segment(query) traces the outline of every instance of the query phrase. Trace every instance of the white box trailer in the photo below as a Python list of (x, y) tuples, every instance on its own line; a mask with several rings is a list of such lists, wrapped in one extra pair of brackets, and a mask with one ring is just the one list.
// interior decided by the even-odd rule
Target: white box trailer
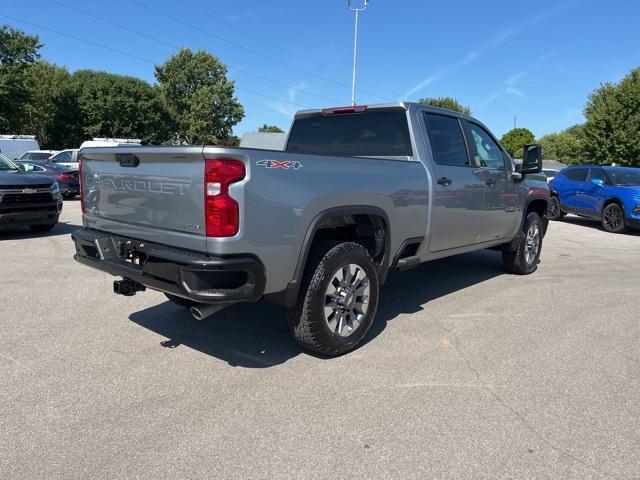
[(19, 158), (24, 153), (31, 150), (40, 150), (40, 147), (35, 137), (30, 135), (0, 135), (0, 153), (12, 160)]

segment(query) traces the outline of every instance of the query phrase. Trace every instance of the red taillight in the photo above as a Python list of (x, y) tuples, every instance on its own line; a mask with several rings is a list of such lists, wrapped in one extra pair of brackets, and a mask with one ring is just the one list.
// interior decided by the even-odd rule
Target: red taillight
[(368, 109), (367, 105), (358, 105), (360, 106), (353, 105), (355, 106), (341, 107), (327, 108), (322, 110), (323, 115), (336, 115), (343, 114), (364, 113)]
[(238, 160), (230, 159), (205, 159), (205, 180), (204, 184), (205, 204), (205, 215), (206, 235), (210, 237), (230, 237), (238, 234), (240, 213), (238, 203), (229, 194), (229, 186), (234, 183), (243, 180), (246, 174), (244, 162)]
[(79, 169), (78, 175), (79, 181), (80, 198), (81, 210), (84, 215), (85, 212), (85, 205), (83, 187), (83, 157), (80, 155), (78, 155)]
[(62, 174), (58, 174), (57, 177), (60, 180), (64, 181), (71, 180), (73, 177), (73, 175), (69, 173), (64, 173)]

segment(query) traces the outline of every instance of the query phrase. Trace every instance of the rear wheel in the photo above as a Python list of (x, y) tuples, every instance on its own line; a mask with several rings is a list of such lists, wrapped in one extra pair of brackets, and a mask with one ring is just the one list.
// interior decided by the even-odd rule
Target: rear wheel
[(605, 230), (612, 233), (623, 233), (626, 229), (623, 209), (618, 203), (611, 203), (604, 208), (602, 215), (602, 225)]
[(353, 349), (360, 343), (373, 323), (377, 308), (379, 284), (377, 268), (367, 250), (359, 244), (348, 242), (328, 242), (319, 247), (310, 260), (305, 273), (298, 303), (288, 311), (289, 327), (296, 340), (305, 348), (326, 355), (333, 356), (341, 354)]
[(503, 262), (506, 269), (511, 272), (521, 275), (526, 275), (534, 272), (537, 268), (542, 248), (544, 226), (542, 220), (537, 213), (533, 212), (528, 214), (525, 220), (516, 251), (503, 250)]
[(548, 209), (547, 216), (550, 220), (562, 220), (565, 214), (561, 210), (559, 198), (556, 196), (552, 196), (550, 200)]

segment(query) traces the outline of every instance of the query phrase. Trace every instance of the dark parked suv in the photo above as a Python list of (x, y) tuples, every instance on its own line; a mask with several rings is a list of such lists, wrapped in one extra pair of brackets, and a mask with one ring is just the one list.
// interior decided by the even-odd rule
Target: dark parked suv
[(624, 232), (629, 227), (640, 228), (640, 169), (636, 168), (589, 166), (564, 168), (553, 180), (549, 185), (552, 195), (547, 216), (553, 220), (560, 220), (567, 213), (571, 213), (600, 220), (605, 230), (616, 233)]
[(26, 173), (22, 171), (4, 155), (0, 154), (0, 229), (12, 228), (18, 226), (28, 226), (35, 231), (49, 231), (57, 224), (62, 207), (62, 200), (57, 182), (49, 177), (36, 174)]

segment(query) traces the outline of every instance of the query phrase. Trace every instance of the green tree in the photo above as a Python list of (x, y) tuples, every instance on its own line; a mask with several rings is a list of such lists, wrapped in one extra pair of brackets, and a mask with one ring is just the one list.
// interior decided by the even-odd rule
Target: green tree
[(614, 163), (629, 166), (640, 166), (640, 68), (636, 68), (618, 83), (606, 83), (591, 93), (584, 111), (586, 122), (584, 126), (584, 146), (587, 158), (596, 163), (605, 164)]
[(462, 105), (459, 101), (454, 98), (450, 97), (430, 97), (426, 98), (423, 98), (418, 101), (418, 103), (438, 107), (444, 108), (458, 112), (468, 115), (471, 115), (472, 113), (471, 109), (467, 106)]
[(529, 130), (525, 128), (515, 128), (504, 134), (500, 141), (501, 143), (507, 150), (513, 158), (518, 158), (522, 157), (523, 150), (524, 146), (533, 143), (535, 139), (534, 134)]
[(567, 164), (577, 164), (585, 162), (583, 125), (576, 125), (560, 132), (547, 134), (539, 139), (539, 143), (542, 145), (545, 159), (554, 160)]
[(236, 136), (229, 136), (218, 143), (219, 146), (234, 147), (239, 147), (240, 143), (240, 138)]
[(284, 131), (278, 127), (274, 125), (270, 125), (264, 124), (263, 126), (259, 128), (258, 132), (269, 133), (284, 133)]
[(35, 135), (41, 148), (54, 148), (59, 149), (65, 147), (65, 134), (73, 124), (77, 124), (77, 109), (73, 108), (67, 112), (66, 107), (70, 102), (74, 103), (69, 84), (71, 77), (67, 69), (42, 61), (36, 61), (25, 70), (25, 88), (28, 93), (28, 98), (24, 104), (24, 114), (23, 133)]
[(187, 48), (183, 48), (161, 65), (156, 67), (156, 75), (161, 94), (175, 121), (175, 140), (179, 142), (194, 143), (218, 143), (223, 142), (232, 135), (232, 129), (244, 116), (244, 108), (234, 96), (235, 83), (227, 79), (227, 67), (207, 51), (200, 50), (195, 52)]
[(162, 143), (170, 141), (173, 130), (173, 120), (160, 95), (159, 91), (146, 82), (137, 78), (87, 70), (75, 72), (72, 79), (73, 87), (77, 96), (82, 134), (85, 138), (100, 137), (139, 138), (145, 143)]
[(25, 69), (39, 58), (41, 45), (37, 36), (31, 36), (5, 25), (0, 27), (0, 130), (9, 133), (22, 133), (25, 115), (25, 105), (28, 99), (28, 91), (25, 85)]

